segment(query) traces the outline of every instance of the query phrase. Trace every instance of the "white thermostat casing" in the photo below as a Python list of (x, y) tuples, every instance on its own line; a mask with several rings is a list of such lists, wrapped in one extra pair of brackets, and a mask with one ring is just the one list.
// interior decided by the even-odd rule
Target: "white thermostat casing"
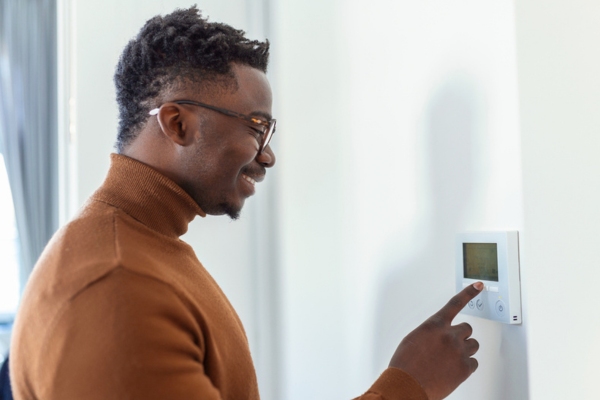
[(479, 281), (483, 282), (485, 287), (481, 293), (470, 302), (460, 313), (510, 324), (522, 324), (519, 253), (519, 237), (517, 231), (500, 231), (498, 232), (468, 232), (457, 234), (456, 241), (456, 290), (460, 291), (467, 286)]

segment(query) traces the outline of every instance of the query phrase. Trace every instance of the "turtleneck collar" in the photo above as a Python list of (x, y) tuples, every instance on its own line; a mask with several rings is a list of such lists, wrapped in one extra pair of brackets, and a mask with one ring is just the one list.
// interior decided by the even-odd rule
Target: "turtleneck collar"
[(107, 176), (102, 186), (94, 194), (90, 200), (101, 201), (117, 207), (138, 221), (161, 234), (178, 237), (187, 232), (188, 224), (199, 214), (202, 218), (206, 215), (196, 202), (177, 184), (165, 176), (148, 166), (129, 157), (117, 154), (111, 154), (111, 165)]

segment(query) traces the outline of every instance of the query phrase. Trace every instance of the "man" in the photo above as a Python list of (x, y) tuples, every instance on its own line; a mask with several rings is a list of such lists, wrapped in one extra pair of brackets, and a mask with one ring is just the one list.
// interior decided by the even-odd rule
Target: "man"
[[(259, 399), (257, 381), (242, 323), (220, 289), (197, 259), (192, 249), (179, 239), (195, 216), (228, 214), (234, 220), (276, 159), (269, 142), (276, 128), (271, 114), (272, 96), (267, 78), (268, 42), (248, 41), (242, 32), (223, 24), (208, 23), (194, 7), (149, 20), (135, 39), (128, 44), (121, 57), (115, 77), (120, 114), (117, 146), (106, 181), (90, 198), (77, 217), (55, 235), (41, 257), (29, 281), (15, 325), (11, 359), (11, 377), (17, 399)], [(364, 395), (363, 399), (440, 399), (448, 395), (478, 367), (472, 356), (479, 349), (468, 325), (451, 326), (452, 319), (482, 287), (477, 284), (458, 294), (440, 311), (404, 339), (393, 356), (389, 367)]]

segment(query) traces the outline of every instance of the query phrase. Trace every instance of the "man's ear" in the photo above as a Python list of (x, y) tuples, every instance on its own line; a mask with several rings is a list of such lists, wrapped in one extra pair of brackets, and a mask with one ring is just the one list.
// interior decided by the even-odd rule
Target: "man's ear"
[(191, 127), (195, 124), (192, 124), (192, 120), (195, 119), (193, 114), (178, 104), (174, 103), (165, 103), (160, 108), (157, 115), (157, 120), (164, 135), (177, 144), (181, 146), (187, 146), (191, 144), (195, 141), (194, 137), (195, 133)]

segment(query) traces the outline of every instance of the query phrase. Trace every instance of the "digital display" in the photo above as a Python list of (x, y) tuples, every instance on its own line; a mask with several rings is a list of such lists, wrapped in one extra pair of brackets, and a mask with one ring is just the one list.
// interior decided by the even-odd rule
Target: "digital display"
[(464, 278), (492, 281), (498, 282), (498, 258), (497, 243), (463, 243)]

